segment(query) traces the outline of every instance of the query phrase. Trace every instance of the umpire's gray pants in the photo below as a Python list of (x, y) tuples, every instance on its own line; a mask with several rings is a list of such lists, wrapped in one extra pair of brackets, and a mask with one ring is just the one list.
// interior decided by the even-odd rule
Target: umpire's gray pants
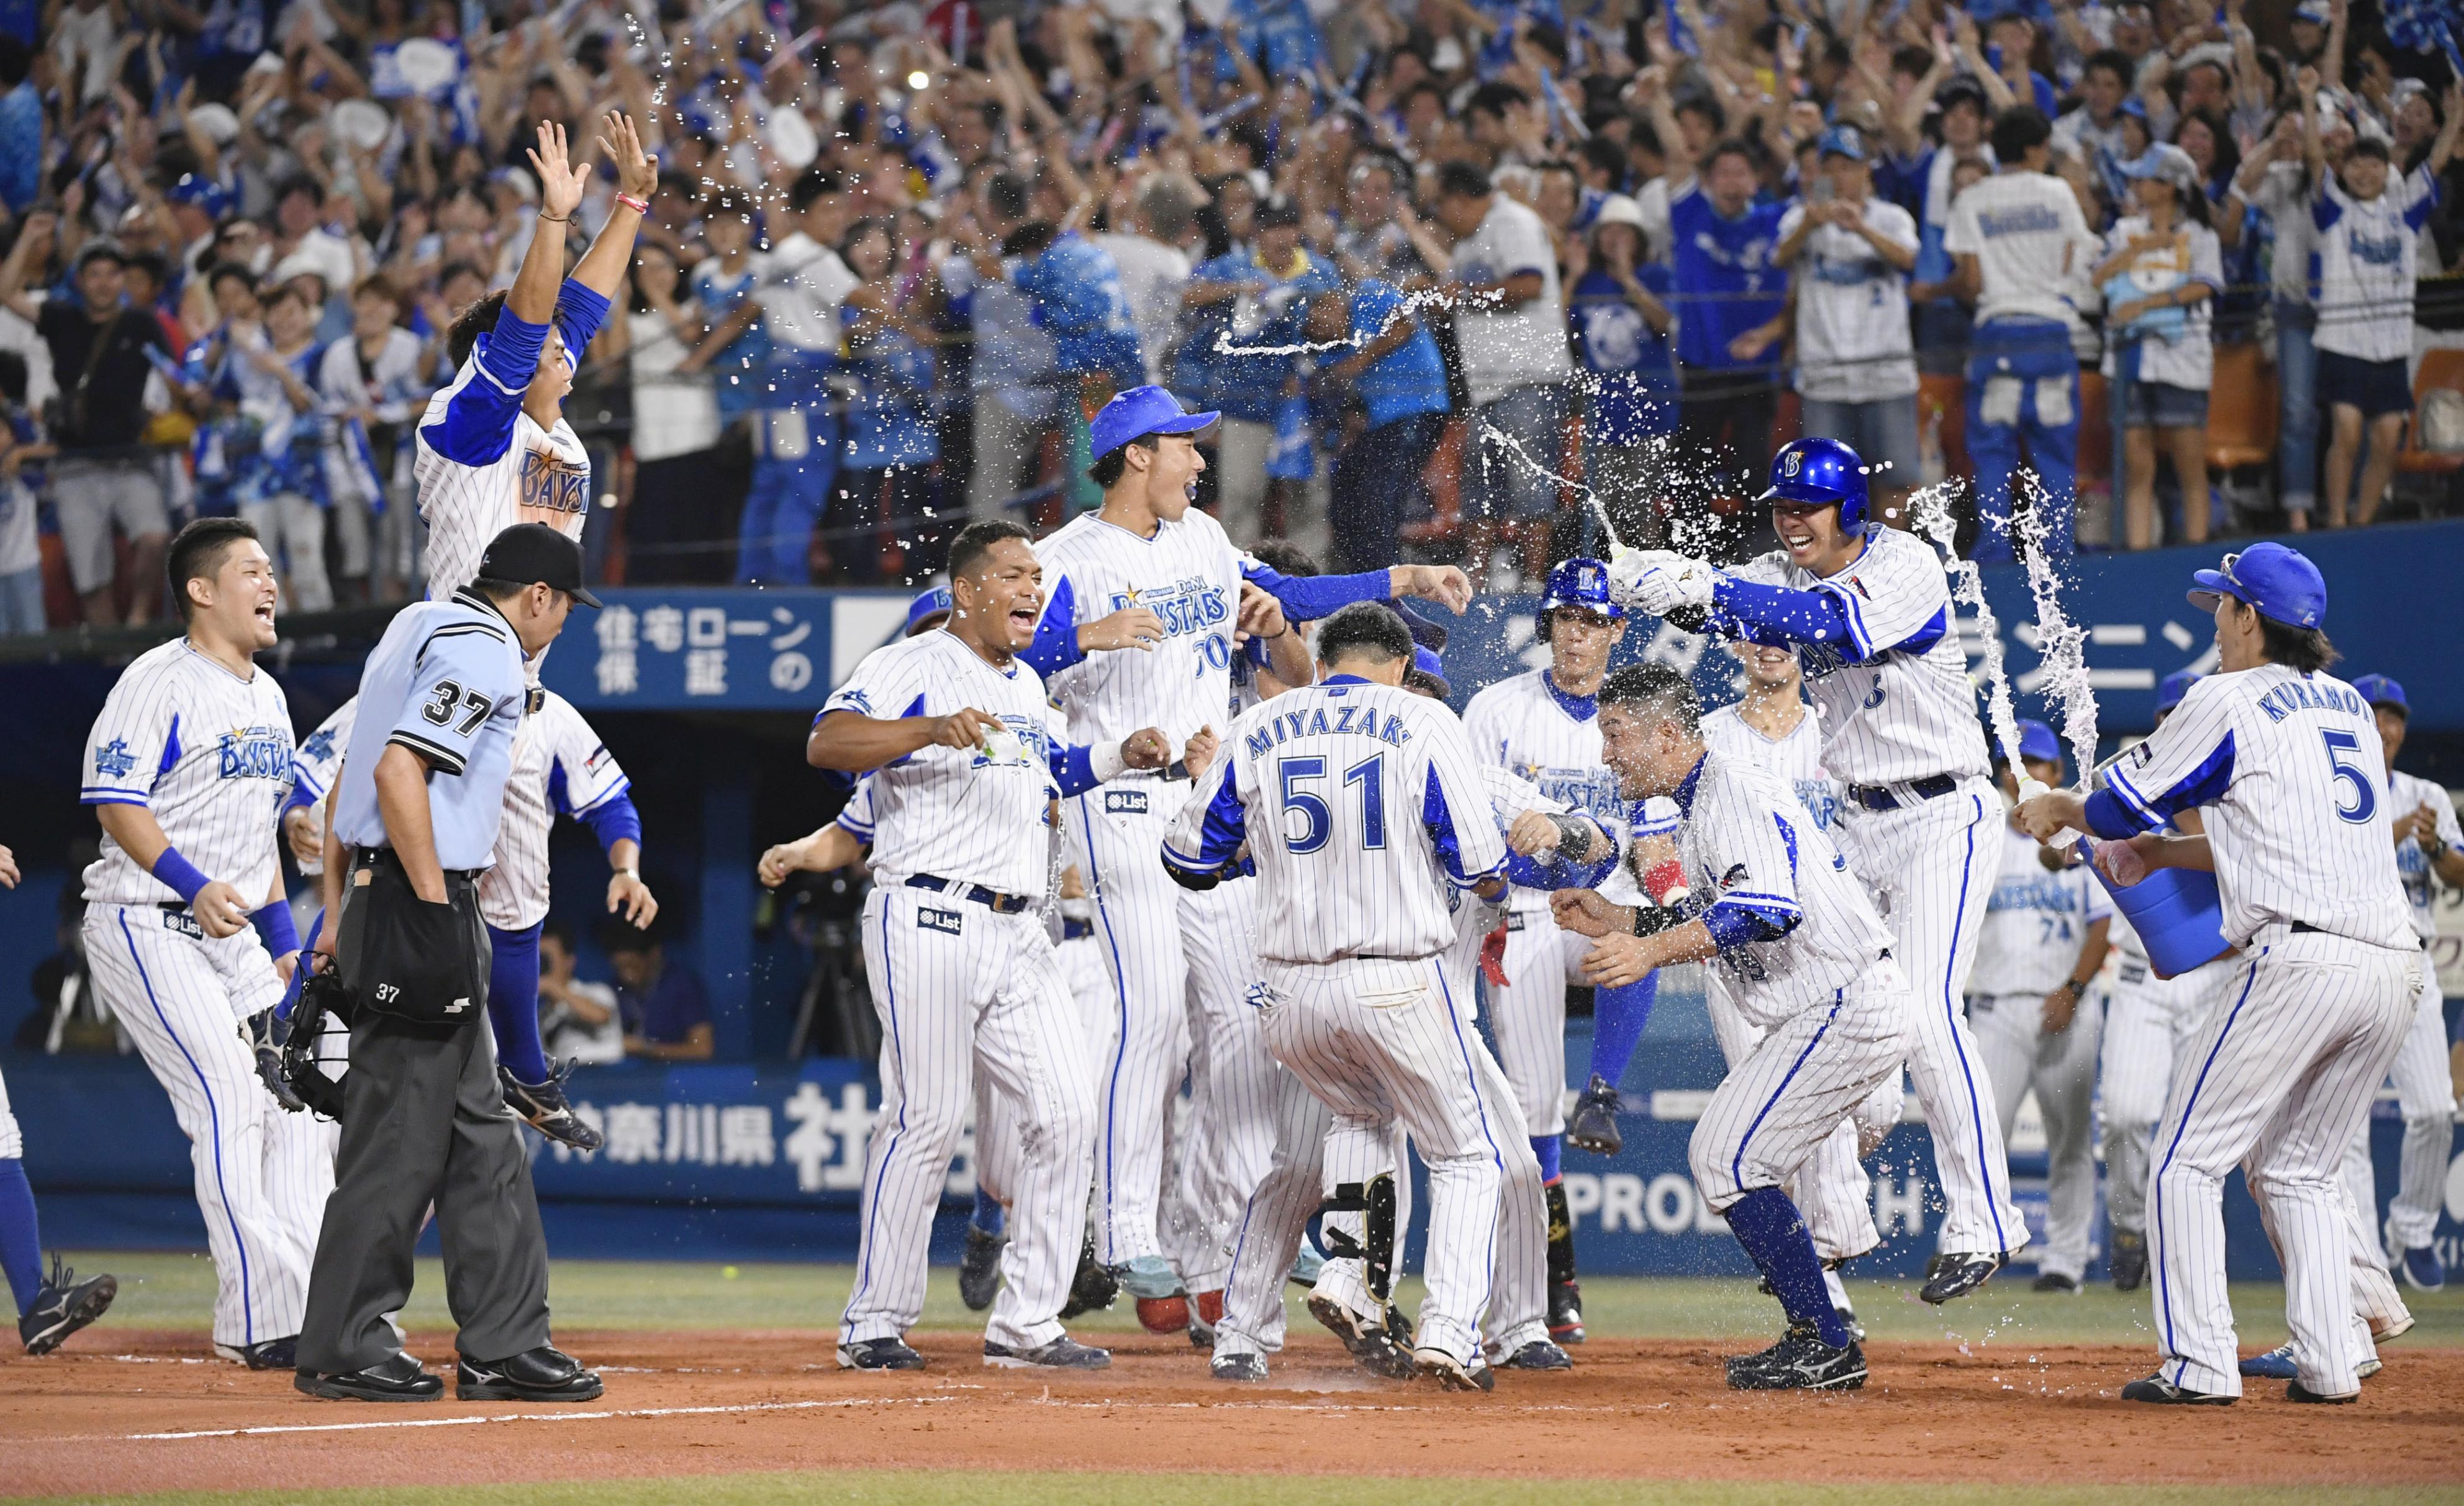
[(401, 1347), (385, 1317), (406, 1306), (412, 1289), (413, 1249), (432, 1200), (442, 1240), (448, 1304), (459, 1329), (456, 1349), (476, 1362), (497, 1361), (548, 1344), (547, 1257), (524, 1147), (501, 1094), (485, 1019), (451, 1028), (424, 1027), (363, 1010), (352, 1039), (335, 1190), (326, 1206), (297, 1352), (300, 1368), (337, 1374), (377, 1363)]

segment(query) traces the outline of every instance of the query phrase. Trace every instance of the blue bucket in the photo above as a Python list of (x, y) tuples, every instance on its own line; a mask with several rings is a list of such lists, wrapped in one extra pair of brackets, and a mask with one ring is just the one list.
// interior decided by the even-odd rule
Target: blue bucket
[[(2168, 979), (2186, 974), (2233, 949), (2222, 934), (2220, 894), (2212, 872), (2169, 868), (2152, 871), (2136, 885), (2116, 886), (2091, 862), (2091, 871), (2139, 937), (2158, 977)], [(2093, 858), (2089, 845), (2083, 839), (2077, 846), (2082, 858)]]

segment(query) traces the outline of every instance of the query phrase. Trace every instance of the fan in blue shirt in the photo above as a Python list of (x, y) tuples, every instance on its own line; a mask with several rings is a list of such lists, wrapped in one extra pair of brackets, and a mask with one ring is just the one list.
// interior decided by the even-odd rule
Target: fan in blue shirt
[(1182, 343), (1182, 367), (1200, 378), (1206, 401), (1231, 418), (1249, 422), (1273, 423), (1293, 375), (1297, 358), (1288, 348), (1304, 342), (1302, 323), (1309, 298), (1340, 286), (1334, 267), (1301, 247), (1297, 209), (1276, 201), (1259, 210), (1255, 250), (1231, 252), (1196, 267), (1184, 295), (1184, 306), (1193, 312), (1192, 331)]
[(1673, 281), (1680, 301), (1678, 355), (1687, 365), (1717, 369), (1769, 368), (1769, 351), (1784, 326), (1788, 275), (1771, 261), (1787, 202), (1754, 203), (1757, 174), (1743, 144), (1726, 141), (1713, 148), (1701, 175), (1671, 200)]
[(1036, 323), (1054, 337), (1061, 372), (1083, 377), (1108, 377), (1117, 390), (1144, 383), (1144, 357), (1118, 270), (1110, 254), (1073, 230), (1056, 233), (1048, 224), (1034, 221), (1008, 233), (1001, 247), (1009, 263), (1008, 279), (1030, 300)]
[(1405, 503), (1441, 436), (1450, 405), (1442, 358), (1430, 332), (1413, 314), (1408, 299), (1391, 283), (1371, 277), (1348, 295), (1338, 288), (1316, 293), (1307, 303), (1306, 334), (1311, 343), (1349, 345), (1320, 370), (1324, 376), (1350, 383), (1365, 410), (1365, 426), (1346, 446), (1332, 470), (1331, 530), (1346, 570), (1367, 570), (1399, 564), (1399, 533)]

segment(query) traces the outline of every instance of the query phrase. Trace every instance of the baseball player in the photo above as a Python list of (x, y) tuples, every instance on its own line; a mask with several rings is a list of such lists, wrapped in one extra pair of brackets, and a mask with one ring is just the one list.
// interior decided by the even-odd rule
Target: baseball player
[[(2043, 1120), (2049, 1148), (2047, 1241), (2034, 1291), (2079, 1293), (2087, 1264), (2097, 1182), (2093, 1117), (2099, 1037), (2099, 1011), (2079, 1008), (2104, 963), (2112, 917), (2110, 899), (2086, 869), (2037, 844), (2013, 818), (2002, 832), (1999, 864), (1967, 998), (1968, 1016), (1992, 1086), (2006, 1142), (2021, 1101), (2033, 1086)], [(2017, 722), (2019, 755), (2026, 773), (2051, 788), (2064, 785), (2060, 738), (2042, 720)], [(1999, 777), (2006, 796), (2015, 803), (2020, 783), (2007, 766)]]
[[(1090, 424), (1091, 478), (1105, 491), (1102, 510), (1076, 518), (1037, 548), (1049, 577), (1045, 623), (1025, 660), (1049, 678), (1073, 742), (1106, 744), (1152, 723), (1179, 747), (1202, 728), (1221, 727), (1230, 698), (1230, 667), (1242, 631), (1265, 640), (1269, 670), (1289, 685), (1309, 682), (1309, 652), (1288, 622), (1322, 619), (1346, 603), (1416, 593), (1461, 610), (1469, 603), (1469, 581), (1456, 568), (1409, 565), (1353, 575), (1290, 580), (1235, 547), (1215, 519), (1192, 508), (1197, 477), (1206, 465), (1190, 437), (1216, 421), (1215, 412), (1190, 413), (1162, 387), (1135, 387), (1110, 400)], [(1108, 1059), (1098, 1064), (1097, 1247), (1153, 1332), (1181, 1331), (1188, 1323), (1186, 1286), (1163, 1254), (1157, 1224), (1166, 1104), (1186, 1074), (1188, 971), (1179, 895), (1157, 862), (1163, 834), (1188, 792), (1181, 774), (1165, 768), (1078, 798), (1068, 815), (1076, 858), (1095, 899), (1097, 937), (1114, 983), (1117, 1024)], [(1131, 652), (1082, 659), (1073, 629), (1135, 607), (1155, 616)]]
[(1023, 527), (998, 519), (972, 523), (953, 540), (950, 558), (954, 612), (946, 628), (876, 649), (828, 699), (808, 739), (808, 762), (850, 773), (872, 770), (874, 887), (865, 907), (867, 978), (883, 1021), (883, 1107), (869, 1147), (856, 1279), (843, 1319), (837, 1360), (850, 1369), (914, 1369), (925, 1362), (902, 1338), (921, 1315), (932, 1217), (980, 1073), (989, 1077), (1001, 1113), (1037, 1132), (1019, 1136), (1010, 1202), (1014, 1218), (982, 1356), (989, 1366), (1107, 1367), (1109, 1353), (1071, 1340), (1056, 1316), (1067, 1296), (1083, 1222), (1095, 1095), (1083, 1031), (1036, 907), (1048, 881), (1046, 839), (1052, 803), (1133, 767), (1162, 768), (1176, 749), (1153, 727), (1111, 744), (1072, 748), (1052, 737), (1042, 678), (1017, 655), (1033, 639), (1044, 606), (1041, 568)]
[[(1500, 875), (1507, 850), (1489, 819), (1456, 822), (1453, 811), (1480, 812), (1487, 798), (1470, 744), (1450, 711), (1399, 687), (1414, 659), (1409, 631), (1390, 609), (1364, 603), (1338, 611), (1319, 626), (1320, 680), (1243, 714), (1225, 740), (1221, 758), (1177, 813), (1162, 859), (1179, 879), (1203, 882), (1235, 860), (1244, 843), (1261, 880), (1259, 947), (1263, 975), (1254, 991), (1268, 1050), (1334, 1113), (1328, 1179), (1339, 1177), (1347, 1149), (1375, 1146), (1399, 1119), (1430, 1167), (1431, 1233), (1414, 1362), (1447, 1389), (1493, 1389), (1495, 1376), (1480, 1343), (1480, 1323), (1490, 1306), (1509, 1127), (1491, 1105), (1501, 1084), (1440, 961), (1458, 925), (1441, 884), (1470, 890)], [(1236, 1316), (1227, 1310), (1218, 1353)]]
[[(2397, 1187), (2384, 1227), (2386, 1260), (2416, 1291), (2442, 1290), (2446, 1270), (2432, 1240), (2442, 1205), (2453, 1149), (2455, 1097), (2450, 1071), (2444, 1003), (2434, 967), (2424, 964), (2423, 995), (2391, 1073), (2405, 1124)], [(2433, 875), (2451, 886), (2464, 887), (2464, 840), (2452, 797), (2441, 785), (2393, 767), (2408, 730), (2409, 707), (2403, 686), (2386, 675), (2357, 677), (2353, 688), (2371, 705), (2383, 743), (2397, 864), (2415, 933), (2425, 949), (2435, 937)], [(2365, 1216), (2376, 1208), (2366, 1123), (2346, 1160), (2346, 1177)]]
[[(1622, 838), (1628, 812), (1616, 778), (1601, 763), (1595, 698), (1612, 653), (1626, 631), (1625, 610), (1610, 597), (1606, 564), (1577, 555), (1551, 570), (1537, 625), (1551, 654), (1550, 666), (1498, 681), (1472, 697), (1463, 716), (1464, 728), (1479, 754), (1535, 785), (1544, 797), (1593, 816)], [(1571, 1222), (1560, 1174), (1566, 1085), (1564, 1025), (1566, 984), (1579, 981), (1584, 943), (1565, 938), (1553, 921), (1546, 892), (1516, 887), (1502, 927), (1485, 954), (1491, 1023), (1500, 1062), (1516, 1092), (1542, 1170), (1550, 1210), (1550, 1327), (1557, 1342), (1580, 1342), (1584, 1338)], [(1647, 978), (1615, 1007), (1638, 1035), (1657, 995), (1657, 978)], [(1632, 837), (1664, 836), (1674, 826), (1674, 812), (1663, 807), (1649, 813)]]
[(1836, 440), (1811, 436), (1780, 449), (1765, 500), (1784, 547), (1731, 573), (1664, 551), (1627, 553), (1611, 569), (1619, 600), (1732, 637), (1796, 647), (1822, 731), (1824, 766), (1846, 786), (1835, 839), (1892, 928), (1894, 958), (1922, 1005), (1908, 1031), (1910, 1079), (1929, 1123), (1946, 1207), (1938, 1250), (1920, 1296), (1937, 1305), (1975, 1290), (2027, 1242), (2028, 1233), (2010, 1198), (1998, 1113), (1960, 1006), (1998, 861), (1999, 799), (1987, 777), (1987, 756), (1939, 552), (1910, 533), (1869, 524), (1867, 481), (1857, 453)]
[(1689, 1165), (1705, 1204), (1724, 1215), (1790, 1317), (1788, 1333), (1767, 1351), (1727, 1361), (1727, 1383), (1736, 1389), (1859, 1388), (1867, 1372), (1859, 1343), (1836, 1309), (1808, 1229), (1784, 1187), (1859, 1103), (1899, 1070), (1915, 1004), (1891, 951), (1892, 938), (1845, 859), (1809, 820), (1792, 786), (1749, 762), (1709, 749), (1701, 736), (1699, 701), (1688, 680), (1667, 666), (1645, 664), (1619, 670), (1602, 687), (1602, 750), (1630, 797), (1671, 796), (1682, 813), (1678, 843), (1691, 890), (1686, 918), (1616, 905), (1590, 889), (1562, 891), (1552, 901), (1562, 925), (1596, 939), (1585, 967), (1596, 985), (1617, 986), (1673, 963), (1718, 960), (1741, 1014), (1767, 1033), (1714, 1093), (1689, 1142)]
[[(2124, 1399), (2160, 1404), (2229, 1404), (2242, 1392), (2225, 1272), (2221, 1200), (2224, 1176), (2240, 1163), (2284, 1261), (2287, 1314), (2299, 1372), (2287, 1390), (2293, 1401), (2353, 1401), (2368, 1338), (2353, 1313), (2352, 1252), (2368, 1235), (2337, 1172), (2412, 1023), (2424, 963), (2394, 864), (2391, 815), (2376, 720), (2360, 694), (2323, 672), (2334, 653), (2321, 628), (2327, 593), (2317, 568), (2297, 551), (2263, 542), (2195, 574), (2191, 605), (2213, 612), (2220, 669), (2191, 687), (2168, 721), (2108, 771), (2106, 787), (2088, 797), (2058, 790), (2023, 803), (2021, 817), (2040, 841), (2064, 829), (2089, 831), (2111, 843), (2098, 857), (2117, 883), (2136, 882), (2150, 866), (2213, 869), (2220, 890), (2225, 936), (2244, 951), (2241, 986), (2230, 1004), (2208, 1012), (2174, 1066), (2151, 1184), (2150, 1245), (2160, 1370), (2124, 1387)], [(2167, 815), (2196, 807), (2205, 818), (2202, 836), (2154, 835)]]
[(282, 1111), (260, 1090), (240, 1022), (278, 1000), (299, 950), (275, 845), (275, 817), (291, 788), (292, 725), (283, 691), (252, 658), (275, 641), (275, 571), (250, 525), (231, 519), (207, 519), (182, 529), (168, 554), (168, 577), (187, 631), (138, 657), (117, 682), (94, 726), (80, 796), (102, 826), (101, 857), (84, 872), (84, 945), (92, 981), (165, 1090), (191, 1144), (196, 1188), (218, 1282), (212, 1336), (218, 1353), (257, 1369), (292, 1369), (321, 1213), (333, 1178), (330, 1126)]
[[(0, 1076), (0, 1274), (5, 1274), (17, 1314), (21, 1342), (28, 1355), (38, 1356), (55, 1351), (70, 1335), (99, 1318), (117, 1296), (117, 1279), (106, 1273), (81, 1281), (55, 1256), (48, 1277), (43, 1271), (39, 1227), (32, 1190), (22, 1165), (22, 1135), (8, 1103), (5, 1076)], [(0, 846), (0, 887), (14, 889), (21, 877), (11, 851)]]

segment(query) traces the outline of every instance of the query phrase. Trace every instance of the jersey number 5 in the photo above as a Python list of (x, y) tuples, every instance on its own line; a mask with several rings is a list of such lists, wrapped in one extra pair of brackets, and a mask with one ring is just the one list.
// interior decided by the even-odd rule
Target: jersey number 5
[(2336, 781), (2350, 784), (2354, 800), (2349, 806), (2339, 800), (2337, 808), (2340, 818), (2356, 825), (2369, 822), (2375, 810), (2376, 795), (2366, 770), (2357, 763), (2347, 763), (2340, 754), (2358, 753), (2360, 746), (2358, 737), (2351, 732), (2328, 729), (2321, 733)]
[(457, 733), (465, 738), (471, 736), (486, 719), (495, 706), (492, 699), (473, 691), (467, 691), (454, 680), (447, 679), (438, 682), (431, 693), (432, 698), (422, 706), (422, 716), (433, 724), (446, 727), (453, 719), (458, 705), (463, 715)]
[[(1296, 855), (1309, 855), (1327, 847), (1334, 815), (1326, 796), (1300, 786), (1324, 780), (1329, 768), (1323, 756), (1295, 756), (1279, 760), (1278, 770), (1287, 851)], [(1353, 765), (1341, 775), (1344, 787), (1360, 786), (1360, 847), (1366, 851), (1381, 850), (1385, 845), (1385, 798), (1382, 781), (1382, 753)], [(1289, 816), (1295, 811), (1301, 815), (1301, 831), (1295, 835)]]

